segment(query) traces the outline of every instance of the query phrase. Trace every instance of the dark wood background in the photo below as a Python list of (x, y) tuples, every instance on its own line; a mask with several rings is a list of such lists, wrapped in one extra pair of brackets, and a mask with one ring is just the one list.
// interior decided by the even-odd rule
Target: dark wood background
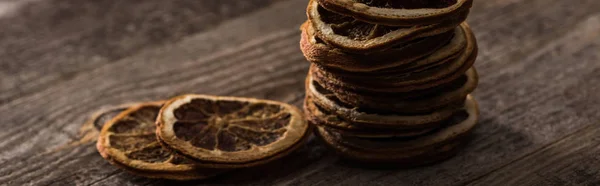
[(466, 149), (450, 160), (431, 166), (405, 170), (376, 170), (357, 168), (345, 164), (314, 140), (295, 154), (271, 165), (249, 170), (243, 170), (205, 181), (179, 182), (146, 179), (129, 174), (111, 166), (100, 157), (91, 141), (78, 131), (93, 112), (101, 108), (122, 103), (163, 99), (183, 93), (198, 93), (265, 98), (289, 102), (299, 106), (303, 97), (303, 82), (308, 66), (299, 49), (299, 26), (305, 19), (306, 0), (201, 0), (0, 0), (0, 185), (152, 185), (175, 184), (190, 185), (213, 184), (276, 185), (548, 185), (600, 185), (600, 0), (476, 0), (469, 19), (478, 40), (481, 52), (475, 65), (480, 73), (480, 85), (475, 94), (482, 109), (480, 125), (475, 132), (475, 138)]

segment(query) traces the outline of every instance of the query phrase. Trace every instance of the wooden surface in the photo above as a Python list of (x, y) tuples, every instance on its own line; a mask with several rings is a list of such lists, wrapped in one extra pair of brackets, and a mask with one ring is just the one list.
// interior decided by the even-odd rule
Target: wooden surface
[(0, 141), (0, 185), (165, 185), (172, 184), (191, 185), (214, 184), (271, 185), (555, 185), (600, 185), (600, 0), (476, 0), (469, 19), (478, 40), (481, 53), (475, 65), (480, 73), (480, 85), (475, 94), (482, 109), (481, 120), (470, 145), (455, 157), (437, 165), (405, 170), (375, 170), (352, 167), (341, 162), (321, 144), (315, 141), (288, 157), (267, 166), (236, 172), (205, 181), (179, 182), (146, 179), (126, 173), (111, 166), (97, 153), (93, 143), (79, 133), (82, 124), (96, 110), (121, 103), (162, 99), (183, 93), (198, 93), (266, 98), (293, 103), (299, 106), (303, 97), (303, 82), (308, 66), (299, 49), (299, 26), (306, 18), (304, 12), (307, 0), (257, 0), (253, 1), (221, 0), (208, 1), (118, 0), (0, 0)]

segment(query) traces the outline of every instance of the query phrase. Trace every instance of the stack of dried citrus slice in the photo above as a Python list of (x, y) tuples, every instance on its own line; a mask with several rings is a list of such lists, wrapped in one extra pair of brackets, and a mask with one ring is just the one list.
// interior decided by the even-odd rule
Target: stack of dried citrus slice
[(300, 110), (293, 106), (283, 103), (272, 101), (247, 98), (224, 97), (201, 95), (183, 95), (166, 101), (143, 103), (131, 106), (104, 124), (100, 133), (96, 148), (104, 158), (114, 165), (135, 174), (147, 177), (183, 180), (207, 178), (233, 169), (249, 167), (268, 163), (274, 160), (285, 156), (304, 144), (310, 133), (310, 128)]
[(477, 123), (478, 109), (476, 101), (469, 95), (477, 86), (479, 76), (473, 66), (477, 53), (477, 44), (469, 26), (464, 22), (471, 8), (472, 0), (310, 0), (307, 10), (308, 20), (301, 27), (302, 33), (300, 45), (307, 60), (312, 63), (306, 82), (305, 113), (310, 123), (316, 125), (319, 136), (330, 146), (346, 158), (363, 162), (393, 164), (399, 166), (413, 166), (438, 161), (451, 156), (465, 143), (469, 133)]

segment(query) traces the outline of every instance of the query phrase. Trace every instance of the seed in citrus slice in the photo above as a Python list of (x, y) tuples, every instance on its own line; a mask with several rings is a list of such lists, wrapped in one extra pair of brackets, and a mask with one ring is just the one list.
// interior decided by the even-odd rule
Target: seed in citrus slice
[(407, 27), (389, 26), (368, 23), (357, 20), (351, 17), (341, 15), (327, 10), (320, 6), (315, 0), (311, 0), (308, 5), (307, 12), (310, 22), (315, 30), (318, 37), (328, 44), (348, 52), (365, 54), (382, 51), (402, 44), (406, 44), (415, 39), (441, 34), (452, 30), (466, 19), (466, 14), (462, 17), (452, 17), (452, 19), (448, 19), (441, 23), (426, 25), (420, 25)]
[(317, 0), (321, 5), (330, 10), (347, 16), (351, 16), (362, 21), (378, 24), (402, 26), (430, 24), (438, 23), (443, 20), (458, 16), (466, 16), (472, 5), (472, 0), (406, 0), (402, 1), (398, 0)]
[(197, 166), (195, 162), (189, 159), (173, 154), (168, 150), (161, 147), (157, 140), (155, 132), (155, 120), (161, 107), (164, 102), (156, 102), (144, 103), (132, 106), (105, 123), (101, 131), (97, 144), (97, 148), (103, 158), (107, 159), (110, 163), (137, 175), (153, 178), (160, 178), (181, 180), (198, 179), (208, 178), (224, 171), (223, 170), (207, 169), (202, 169)]
[(351, 72), (368, 72), (390, 68), (408, 64), (433, 53), (437, 56), (443, 57), (442, 54), (451, 54), (460, 52), (465, 46), (464, 37), (454, 37), (460, 29), (456, 29), (452, 31), (428, 37), (415, 39), (405, 44), (379, 52), (370, 53), (365, 55), (359, 54), (348, 53), (328, 45), (315, 35), (315, 31), (311, 23), (308, 21), (301, 26), (302, 31), (300, 45), (302, 51), (304, 55), (309, 62), (332, 68), (335, 68)]
[(309, 127), (299, 109), (289, 104), (273, 101), (248, 98), (212, 96), (204, 95), (182, 95), (169, 100), (162, 109), (157, 120), (158, 124), (157, 134), (162, 142), (172, 150), (206, 164), (212, 164), (217, 167), (245, 167), (258, 164), (266, 163), (275, 157), (279, 158), (282, 154), (289, 153), (300, 144), (304, 142), (309, 133)]
[(345, 135), (331, 131), (319, 126), (317, 131), (320, 137), (330, 146), (346, 158), (366, 162), (377, 162), (381, 163), (390, 162), (396, 162), (400, 166), (410, 166), (424, 164), (438, 161), (451, 156), (456, 152), (460, 146), (464, 145), (466, 139), (477, 123), (479, 112), (476, 101), (469, 95), (465, 102), (465, 107), (450, 120), (447, 121), (447, 125), (429, 134), (409, 139), (403, 138), (363, 138)]

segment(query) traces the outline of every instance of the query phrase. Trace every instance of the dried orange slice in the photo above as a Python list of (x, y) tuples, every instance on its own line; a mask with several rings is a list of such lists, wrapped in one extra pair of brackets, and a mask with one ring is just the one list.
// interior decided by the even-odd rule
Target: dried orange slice
[(90, 125), (92, 126), (99, 131), (101, 131), (104, 125), (111, 120), (121, 113), (129, 108), (143, 103), (129, 103), (125, 104), (114, 106), (99, 109), (97, 112), (93, 113), (89, 120), (83, 125)]
[(435, 129), (436, 128), (408, 129), (400, 130), (392, 128), (375, 128), (364, 126), (359, 123), (354, 123), (346, 120), (334, 114), (328, 112), (324, 109), (314, 103), (309, 93), (304, 102), (304, 109), (307, 119), (311, 124), (322, 127), (330, 131), (334, 131), (334, 132), (349, 136), (373, 138), (407, 137), (417, 136), (425, 134)]
[(194, 161), (171, 153), (168, 149), (164, 149), (157, 140), (155, 132), (156, 128), (155, 121), (163, 102), (151, 102), (133, 106), (122, 112), (104, 124), (97, 143), (97, 148), (101, 155), (111, 163), (132, 173), (142, 176), (153, 178), (160, 178), (182, 180), (210, 178), (224, 170), (206, 169), (198, 167)]
[(451, 54), (458, 53), (463, 49), (466, 44), (464, 37), (452, 37), (459, 36), (463, 33), (460, 28), (444, 33), (411, 41), (407, 44), (394, 47), (384, 51), (363, 55), (344, 52), (342, 50), (332, 47), (325, 43), (315, 35), (315, 31), (311, 23), (307, 21), (301, 27), (302, 31), (300, 45), (302, 51), (304, 55), (309, 62), (327, 67), (340, 69), (345, 71), (354, 72), (368, 72), (405, 65), (413, 62), (421, 58), (433, 54), (435, 51), (435, 56), (441, 56), (444, 54)]
[[(355, 74), (357, 76), (376, 76), (374, 77), (386, 76), (396, 74), (402, 74), (408, 72), (413, 72), (424, 71), (421, 69), (426, 69), (442, 65), (446, 63), (454, 61), (462, 56), (467, 56), (473, 52), (474, 48), (476, 48), (476, 41), (474, 35), (472, 35), (471, 29), (467, 23), (464, 22), (452, 31), (453, 35), (452, 39), (448, 42), (443, 43), (444, 45), (439, 48), (429, 48), (434, 53), (424, 56), (421, 58), (405, 62), (398, 65), (392, 66), (374, 71), (353, 73), (349, 75)], [(436, 37), (440, 35), (427, 37), (428, 38)], [(460, 61), (455, 63), (460, 63)]]
[(442, 160), (455, 154), (461, 146), (465, 144), (469, 134), (477, 124), (479, 112), (477, 102), (469, 95), (465, 102), (465, 107), (456, 114), (448, 121), (445, 126), (426, 135), (409, 138), (364, 138), (346, 135), (329, 130), (323, 127), (319, 127), (317, 134), (323, 141), (340, 154), (346, 158), (363, 162), (378, 163), (397, 163), (396, 166), (416, 166)]
[(342, 14), (353, 17), (360, 20), (372, 23), (379, 24), (402, 26), (412, 25), (431, 24), (437, 23), (442, 20), (457, 16), (467, 16), (461, 14), (468, 14), (468, 10), (472, 5), (472, 0), (389, 0), (318, 0), (321, 5), (330, 10)]
[(425, 37), (441, 34), (452, 30), (466, 19), (466, 14), (448, 19), (441, 23), (426, 25), (420, 25), (407, 27), (389, 26), (377, 24), (366, 23), (347, 16), (341, 15), (327, 10), (320, 6), (315, 0), (311, 0), (308, 5), (307, 12), (308, 17), (318, 37), (328, 44), (348, 52), (357, 53), (370, 53), (377, 52), (404, 44), (406, 44), (413, 40)]
[(438, 126), (440, 122), (447, 120), (454, 114), (455, 114), (462, 105), (460, 104), (451, 104), (429, 113), (417, 114), (382, 114), (363, 110), (363, 109), (345, 104), (338, 99), (334, 94), (319, 86), (319, 84), (313, 81), (310, 75), (308, 77), (310, 82), (307, 87), (307, 94), (311, 95), (315, 103), (315, 104), (330, 112), (331, 112), (348, 121), (355, 123), (361, 123), (365, 125), (392, 128), (406, 129), (415, 128), (428, 128)]
[(434, 87), (452, 81), (461, 76), (472, 66), (476, 59), (478, 51), (476, 41), (468, 25), (464, 22), (461, 27), (467, 42), (465, 48), (460, 52), (456, 58), (447, 58), (452, 55), (441, 54), (442, 57), (435, 57), (439, 55), (436, 53), (415, 62), (413, 62), (417, 68), (412, 68), (401, 66), (384, 71), (380, 71), (361, 73), (354, 73), (331, 69), (319, 71), (320, 75), (327, 79), (334, 84), (344, 87), (349, 87), (360, 90), (383, 92), (406, 92), (414, 90), (424, 89)]
[(266, 163), (289, 153), (301, 145), (310, 134), (308, 125), (299, 109), (289, 104), (273, 101), (248, 98), (226, 97), (202, 95), (184, 95), (172, 99), (165, 104), (157, 120), (157, 134), (164, 145), (185, 156), (201, 162), (205, 165), (231, 168), (246, 167)]
[[(379, 113), (389, 113), (389, 112), (414, 114), (431, 112), (457, 102), (462, 102), (468, 94), (469, 94), (477, 87), (478, 81), (478, 74), (473, 66), (461, 77), (449, 83), (429, 89), (409, 92), (389, 93), (365, 92), (359, 92), (328, 83), (328, 80), (315, 80), (315, 86), (319, 89), (323, 89), (323, 93), (334, 94), (337, 99), (344, 103)], [(312, 78), (317, 68), (311, 65), (311, 67)]]

